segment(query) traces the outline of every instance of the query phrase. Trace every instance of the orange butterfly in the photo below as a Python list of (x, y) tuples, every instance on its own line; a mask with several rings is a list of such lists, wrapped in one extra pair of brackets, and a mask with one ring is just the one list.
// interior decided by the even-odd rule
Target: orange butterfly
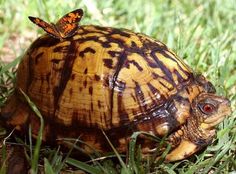
[(81, 9), (77, 9), (65, 15), (61, 18), (59, 20), (56, 24), (51, 23), (51, 24), (48, 23), (39, 18), (29, 16), (29, 19), (34, 23), (40, 27), (52, 36), (61, 40), (72, 36), (74, 35), (78, 28), (78, 23), (81, 19), (83, 15), (83, 10)]

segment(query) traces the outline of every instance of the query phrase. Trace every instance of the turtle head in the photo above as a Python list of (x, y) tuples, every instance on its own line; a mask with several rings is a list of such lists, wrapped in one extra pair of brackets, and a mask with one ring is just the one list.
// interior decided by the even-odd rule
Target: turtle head
[(190, 115), (185, 124), (181, 126), (179, 130), (170, 135), (169, 139), (174, 149), (166, 156), (166, 161), (174, 161), (183, 159), (189, 156), (202, 149), (206, 146), (211, 143), (213, 138), (215, 134), (215, 126), (222, 122), (226, 116), (231, 114), (230, 102), (227, 98), (216, 95), (212, 93), (201, 93), (193, 99), (190, 110)]
[(198, 123), (198, 125), (201, 130), (208, 131), (214, 130), (214, 127), (224, 120), (223, 119), (226, 117), (226, 116), (231, 114), (231, 112), (230, 101), (226, 98), (209, 93), (202, 93), (193, 101), (192, 108), (194, 116), (195, 118), (196, 116), (196, 120)]

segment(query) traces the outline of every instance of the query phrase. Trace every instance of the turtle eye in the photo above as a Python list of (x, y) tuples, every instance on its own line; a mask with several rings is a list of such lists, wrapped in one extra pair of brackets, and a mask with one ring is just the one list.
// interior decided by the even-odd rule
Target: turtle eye
[(215, 110), (215, 106), (213, 104), (207, 103), (203, 103), (205, 104), (200, 104), (199, 107), (200, 109), (203, 113), (208, 115), (213, 113)]

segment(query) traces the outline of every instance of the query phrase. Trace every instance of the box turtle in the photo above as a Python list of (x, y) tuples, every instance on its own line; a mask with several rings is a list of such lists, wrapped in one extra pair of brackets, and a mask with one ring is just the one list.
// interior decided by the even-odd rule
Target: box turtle
[[(38, 18), (30, 17), (32, 21), (48, 32), (34, 41), (23, 57), (17, 72), (16, 90), (1, 109), (1, 121), (7, 128), (15, 128), (20, 134), (27, 134), (30, 124), (32, 129), (32, 135), (36, 138), (40, 125), (39, 119), (31, 109), (22, 94), (21, 90), (27, 94), (40, 111), (45, 122), (43, 134), (43, 141), (53, 145), (60, 138), (77, 138), (101, 152), (106, 152), (111, 150), (102, 131), (102, 129), (119, 152), (126, 152), (131, 134), (137, 131), (144, 131), (159, 137), (167, 136), (167, 142), (171, 144), (172, 149), (166, 157), (166, 161), (174, 161), (183, 159), (207, 146), (212, 140), (215, 134), (215, 126), (231, 113), (229, 100), (216, 94), (213, 85), (202, 76), (196, 74), (173, 52), (164, 44), (143, 34), (133, 32), (129, 30), (89, 25), (78, 26), (77, 23), (82, 16), (82, 10), (76, 10), (61, 18), (56, 24), (49, 24)], [(141, 139), (142, 150), (144, 154), (152, 152), (157, 145)], [(86, 152), (91, 153), (91, 149), (86, 145), (81, 146)]]

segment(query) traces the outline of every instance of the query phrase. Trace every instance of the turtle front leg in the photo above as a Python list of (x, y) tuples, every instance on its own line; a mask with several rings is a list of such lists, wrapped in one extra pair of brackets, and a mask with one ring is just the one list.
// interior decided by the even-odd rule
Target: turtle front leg
[(187, 119), (187, 124), (182, 126), (179, 130), (173, 133), (169, 136), (168, 140), (172, 146), (172, 151), (165, 157), (166, 162), (172, 161), (176, 161), (184, 159), (190, 156), (198, 151), (202, 149), (211, 143), (213, 138), (215, 134), (215, 130), (211, 130), (207, 131), (202, 129), (196, 125), (196, 121), (192, 120), (194, 119), (189, 119), (188, 121)]

